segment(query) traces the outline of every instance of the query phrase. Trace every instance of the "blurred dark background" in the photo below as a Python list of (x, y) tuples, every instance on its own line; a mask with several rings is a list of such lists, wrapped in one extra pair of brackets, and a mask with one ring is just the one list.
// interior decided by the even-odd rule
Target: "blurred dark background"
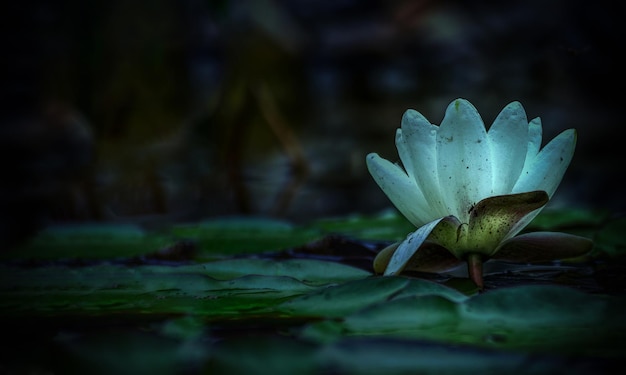
[(626, 208), (621, 180), (626, 159), (623, 146), (624, 54), (624, 4), (616, 1), (525, 0), (501, 1), (264, 0), (252, 1), (163, 0), (125, 1), (117, 0), (61, 1), (26, 0), (2, 4), (2, 64), (0, 148), (2, 181), (0, 185), (0, 235), (3, 247), (11, 246), (49, 223), (101, 220), (166, 221), (189, 221), (237, 214), (272, 216), (301, 223), (328, 216), (378, 212), (392, 206), (370, 177), (363, 159), (372, 150), (395, 161), (394, 133), (406, 108), (414, 108), (438, 125), (449, 102), (460, 96), (473, 102), (488, 126), (503, 107), (516, 99), (524, 105), (529, 118), (542, 117), (545, 142), (567, 128), (578, 128), (578, 145), (571, 165), (551, 205), (606, 209), (618, 213)]

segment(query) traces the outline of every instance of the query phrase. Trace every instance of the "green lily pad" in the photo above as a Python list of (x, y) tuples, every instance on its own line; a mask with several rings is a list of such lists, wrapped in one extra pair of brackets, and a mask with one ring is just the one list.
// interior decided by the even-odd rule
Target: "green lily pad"
[(229, 259), (221, 260), (205, 263), (199, 266), (209, 275), (218, 279), (228, 279), (252, 274), (256, 275), (279, 276), (288, 276), (296, 278), (308, 284), (323, 284), (331, 282), (340, 282), (368, 277), (371, 273), (355, 267), (345, 265), (340, 263), (310, 259), (295, 259), (279, 261), (270, 259), (246, 258), (240, 258), (238, 259)]
[(398, 277), (373, 277), (344, 283), (336, 286), (332, 286), (301, 296), (291, 299), (281, 304), (278, 309), (286, 314), (293, 316), (326, 317), (339, 317), (346, 316), (368, 306), (409, 296), (437, 295), (446, 296), (455, 301), (461, 301), (468, 297), (457, 291), (431, 281)]
[(228, 255), (258, 253), (281, 250), (305, 244), (323, 236), (318, 230), (295, 226), (288, 222), (263, 218), (232, 217), (234, 218), (224, 218), (195, 223), (173, 225), (170, 232), (173, 236), (182, 240), (190, 240), (197, 244), (200, 252), (197, 260), (202, 261), (214, 259)]
[(596, 252), (611, 257), (626, 257), (626, 238), (624, 235), (624, 231), (626, 227), (626, 218), (622, 217), (611, 220), (599, 231), (597, 233), (594, 238), (595, 248)]
[(287, 301), (278, 308), (285, 313), (294, 316), (340, 317), (358, 310), (373, 303), (384, 301), (403, 288), (408, 283), (407, 279), (386, 277), (376, 277), (345, 283), (337, 286), (326, 288), (320, 291)]
[(354, 215), (346, 217), (341, 217), (320, 219), (313, 223), (312, 227), (317, 228), (323, 232), (328, 233), (336, 233), (364, 240), (376, 240), (395, 241), (403, 239), (410, 232), (416, 229), (409, 221), (394, 210), (375, 215)]
[(0, 265), (0, 305), (6, 313), (18, 314), (23, 311), (57, 313), (103, 312), (123, 311), (128, 313), (148, 311), (152, 313), (200, 313), (215, 316), (241, 308), (247, 311), (274, 305), (291, 296), (302, 294), (315, 290), (316, 286), (332, 284), (363, 278), (372, 275), (364, 270), (334, 262), (307, 259), (277, 260), (243, 258), (180, 266), (134, 266), (103, 264), (85, 267), (53, 266), (30, 268)]
[(64, 358), (63, 366), (58, 371), (67, 373), (112, 374), (131, 374), (148, 373), (158, 375), (167, 375), (179, 373), (181, 368), (185, 368), (190, 359), (198, 360), (203, 358), (198, 350), (192, 353), (193, 357), (189, 358), (190, 348), (178, 342), (146, 332), (118, 329), (107, 332), (101, 332), (94, 334), (67, 336), (59, 339), (59, 346)]
[(594, 210), (578, 208), (566, 208), (554, 209), (546, 208), (530, 222), (525, 231), (536, 231), (540, 230), (547, 231), (564, 231), (569, 232), (573, 230), (577, 232), (582, 228), (594, 228), (602, 224), (609, 216), (609, 212), (602, 210)]
[(236, 339), (223, 342), (217, 345), (212, 353), (211, 358), (204, 370), (209, 374), (240, 374), (261, 375), (270, 374), (277, 375), (308, 374), (313, 375), (322, 373), (323, 368), (317, 357), (317, 348), (315, 344), (284, 337), (277, 337), (253, 336), (245, 339)]
[(384, 337), (347, 337), (326, 345), (318, 353), (318, 361), (325, 364), (325, 368), (334, 369), (333, 373), (367, 375), (390, 374), (408, 374), (471, 375), (477, 374), (486, 375), (515, 374), (556, 374), (565, 371), (572, 375), (610, 373), (609, 369), (616, 364), (612, 362), (592, 361), (586, 358), (570, 357), (556, 357), (537, 355), (530, 356), (526, 353), (479, 348), (458, 344), (450, 345), (427, 341)]
[(248, 275), (225, 280), (218, 280), (211, 277), (200, 267), (194, 266), (169, 267), (163, 266), (144, 266), (131, 268), (117, 265), (99, 265), (77, 268), (54, 266), (31, 269), (3, 266), (0, 270), (2, 277), (0, 288), (0, 314), (13, 316), (42, 314), (47, 315), (73, 314), (96, 315), (107, 313), (122, 313), (141, 314), (148, 312), (153, 314), (192, 313), (215, 317), (228, 316), (242, 310), (250, 311), (275, 305), (287, 297), (307, 293), (315, 289), (293, 277), (281, 276)]
[(611, 298), (586, 294), (567, 287), (553, 286), (520, 286), (491, 291), (456, 302), (438, 295), (409, 296), (375, 304), (346, 316), (344, 320), (332, 322), (337, 327), (331, 328), (328, 323), (313, 323), (303, 330), (303, 336), (311, 338), (322, 338), (329, 342), (329, 334), (340, 332), (341, 336), (385, 336), (432, 340), (443, 343), (459, 343), (481, 347), (534, 352), (556, 352), (564, 354), (583, 354), (595, 356), (617, 357), (626, 352), (626, 343), (621, 339), (626, 332), (626, 324), (622, 319), (626, 301), (622, 298)]
[(29, 260), (54, 260), (74, 258), (91, 260), (98, 259), (111, 259), (136, 256), (158, 251), (172, 245), (174, 241), (172, 237), (148, 232), (138, 226), (130, 224), (119, 224), (87, 223), (81, 224), (53, 225), (44, 229), (31, 239), (22, 245), (0, 255), (0, 260), (24, 259)]

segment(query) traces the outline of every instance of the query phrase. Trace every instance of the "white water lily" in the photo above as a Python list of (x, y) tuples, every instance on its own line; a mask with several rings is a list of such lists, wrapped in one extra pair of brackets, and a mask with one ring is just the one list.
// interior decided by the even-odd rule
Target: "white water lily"
[(470, 277), (482, 288), (482, 262), (490, 258), (537, 261), (577, 256), (590, 250), (592, 242), (585, 238), (562, 233), (540, 232), (518, 235), (542, 209), (555, 192), (573, 156), (577, 135), (574, 129), (565, 130), (541, 149), (542, 127), (539, 117), (529, 122), (520, 102), (512, 102), (504, 108), (487, 131), (477, 109), (465, 99), (456, 99), (448, 107), (440, 126), (431, 124), (423, 115), (413, 110), (406, 111), (396, 135), (396, 144), (402, 165), (395, 164), (374, 153), (367, 155), (367, 166), (375, 181), (401, 213), (418, 228), (403, 241), (381, 251), (374, 262), (374, 271), (388, 275), (398, 274), (406, 269), (433, 272), (446, 270), (464, 261), (468, 261)]

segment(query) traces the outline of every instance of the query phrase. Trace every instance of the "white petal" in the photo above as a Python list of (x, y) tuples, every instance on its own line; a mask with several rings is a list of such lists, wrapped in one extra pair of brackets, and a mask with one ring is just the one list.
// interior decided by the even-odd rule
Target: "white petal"
[(541, 121), (539, 117), (538, 117), (530, 121), (528, 125), (528, 145), (526, 158), (525, 165), (529, 165), (531, 161), (535, 158), (539, 151), (541, 145), (542, 139), (542, 126)]
[(526, 158), (528, 146), (528, 124), (526, 115), (522, 105), (518, 102), (512, 102), (502, 110), (488, 131), (489, 144), (491, 148), (491, 152), (493, 185), (493, 194), (498, 195), (509, 194), (517, 181), (523, 169)]
[(427, 200), (435, 216), (431, 218), (443, 216), (447, 216), (446, 207), (439, 184), (437, 165), (437, 126), (433, 125), (422, 115), (418, 112), (413, 110), (407, 110), (403, 115), (401, 127), (402, 136), (408, 145), (412, 160), (413, 175), (416, 181)]
[[(542, 126), (541, 119), (538, 117), (528, 123), (528, 148), (523, 170), (518, 180), (523, 176), (527, 175), (526, 171), (529, 169), (539, 152), (542, 140)], [(526, 217), (519, 221), (514, 230), (506, 237), (509, 238), (515, 235), (528, 225), (537, 215), (543, 208), (539, 208), (536, 212), (531, 213)]]
[(568, 129), (557, 136), (544, 147), (536, 156), (526, 164), (518, 181), (513, 189), (513, 193), (524, 192), (535, 190), (543, 190), (547, 192), (549, 197), (552, 197), (572, 159), (575, 147), (577, 135), (575, 129)]
[(437, 142), (439, 181), (448, 209), (447, 213), (458, 217), (462, 222), (467, 222), (469, 208), (474, 204), (492, 194), (492, 176), (490, 154), (486, 131), (483, 122), (474, 106), (464, 99), (457, 99), (448, 106), (446, 113), (438, 132)]
[(410, 178), (415, 179), (415, 167), (414, 169), (410, 146), (407, 141), (403, 134), (402, 129), (397, 129), (396, 133), (396, 137), (395, 141), (399, 156), (403, 166), (405, 170)]
[(409, 234), (405, 240), (401, 243), (393, 254), (383, 275), (395, 275), (400, 273), (404, 268), (413, 255), (414, 255), (440, 221), (445, 218), (443, 217), (432, 221), (420, 227), (415, 231)]
[[(518, 181), (513, 189), (513, 193), (517, 193), (538, 190), (546, 191), (549, 197), (552, 197), (561, 181), (564, 174), (572, 158), (575, 147), (577, 135), (575, 129), (569, 129), (561, 133), (540, 151), (534, 159), (527, 162)], [(532, 212), (517, 223), (517, 228), (521, 230), (527, 225), (540, 213), (543, 208), (541, 208)]]
[(396, 207), (411, 223), (418, 227), (430, 220), (431, 215), (423, 194), (413, 179), (409, 177), (401, 167), (382, 158), (375, 153), (370, 153), (366, 159), (368, 169), (375, 181)]

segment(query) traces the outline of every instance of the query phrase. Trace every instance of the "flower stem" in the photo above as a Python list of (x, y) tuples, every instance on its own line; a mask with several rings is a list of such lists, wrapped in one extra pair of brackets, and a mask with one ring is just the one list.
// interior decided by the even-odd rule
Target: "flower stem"
[(481, 254), (473, 253), (468, 255), (467, 259), (468, 267), (469, 278), (477, 285), (480, 291), (484, 290), (483, 275), (483, 262)]

